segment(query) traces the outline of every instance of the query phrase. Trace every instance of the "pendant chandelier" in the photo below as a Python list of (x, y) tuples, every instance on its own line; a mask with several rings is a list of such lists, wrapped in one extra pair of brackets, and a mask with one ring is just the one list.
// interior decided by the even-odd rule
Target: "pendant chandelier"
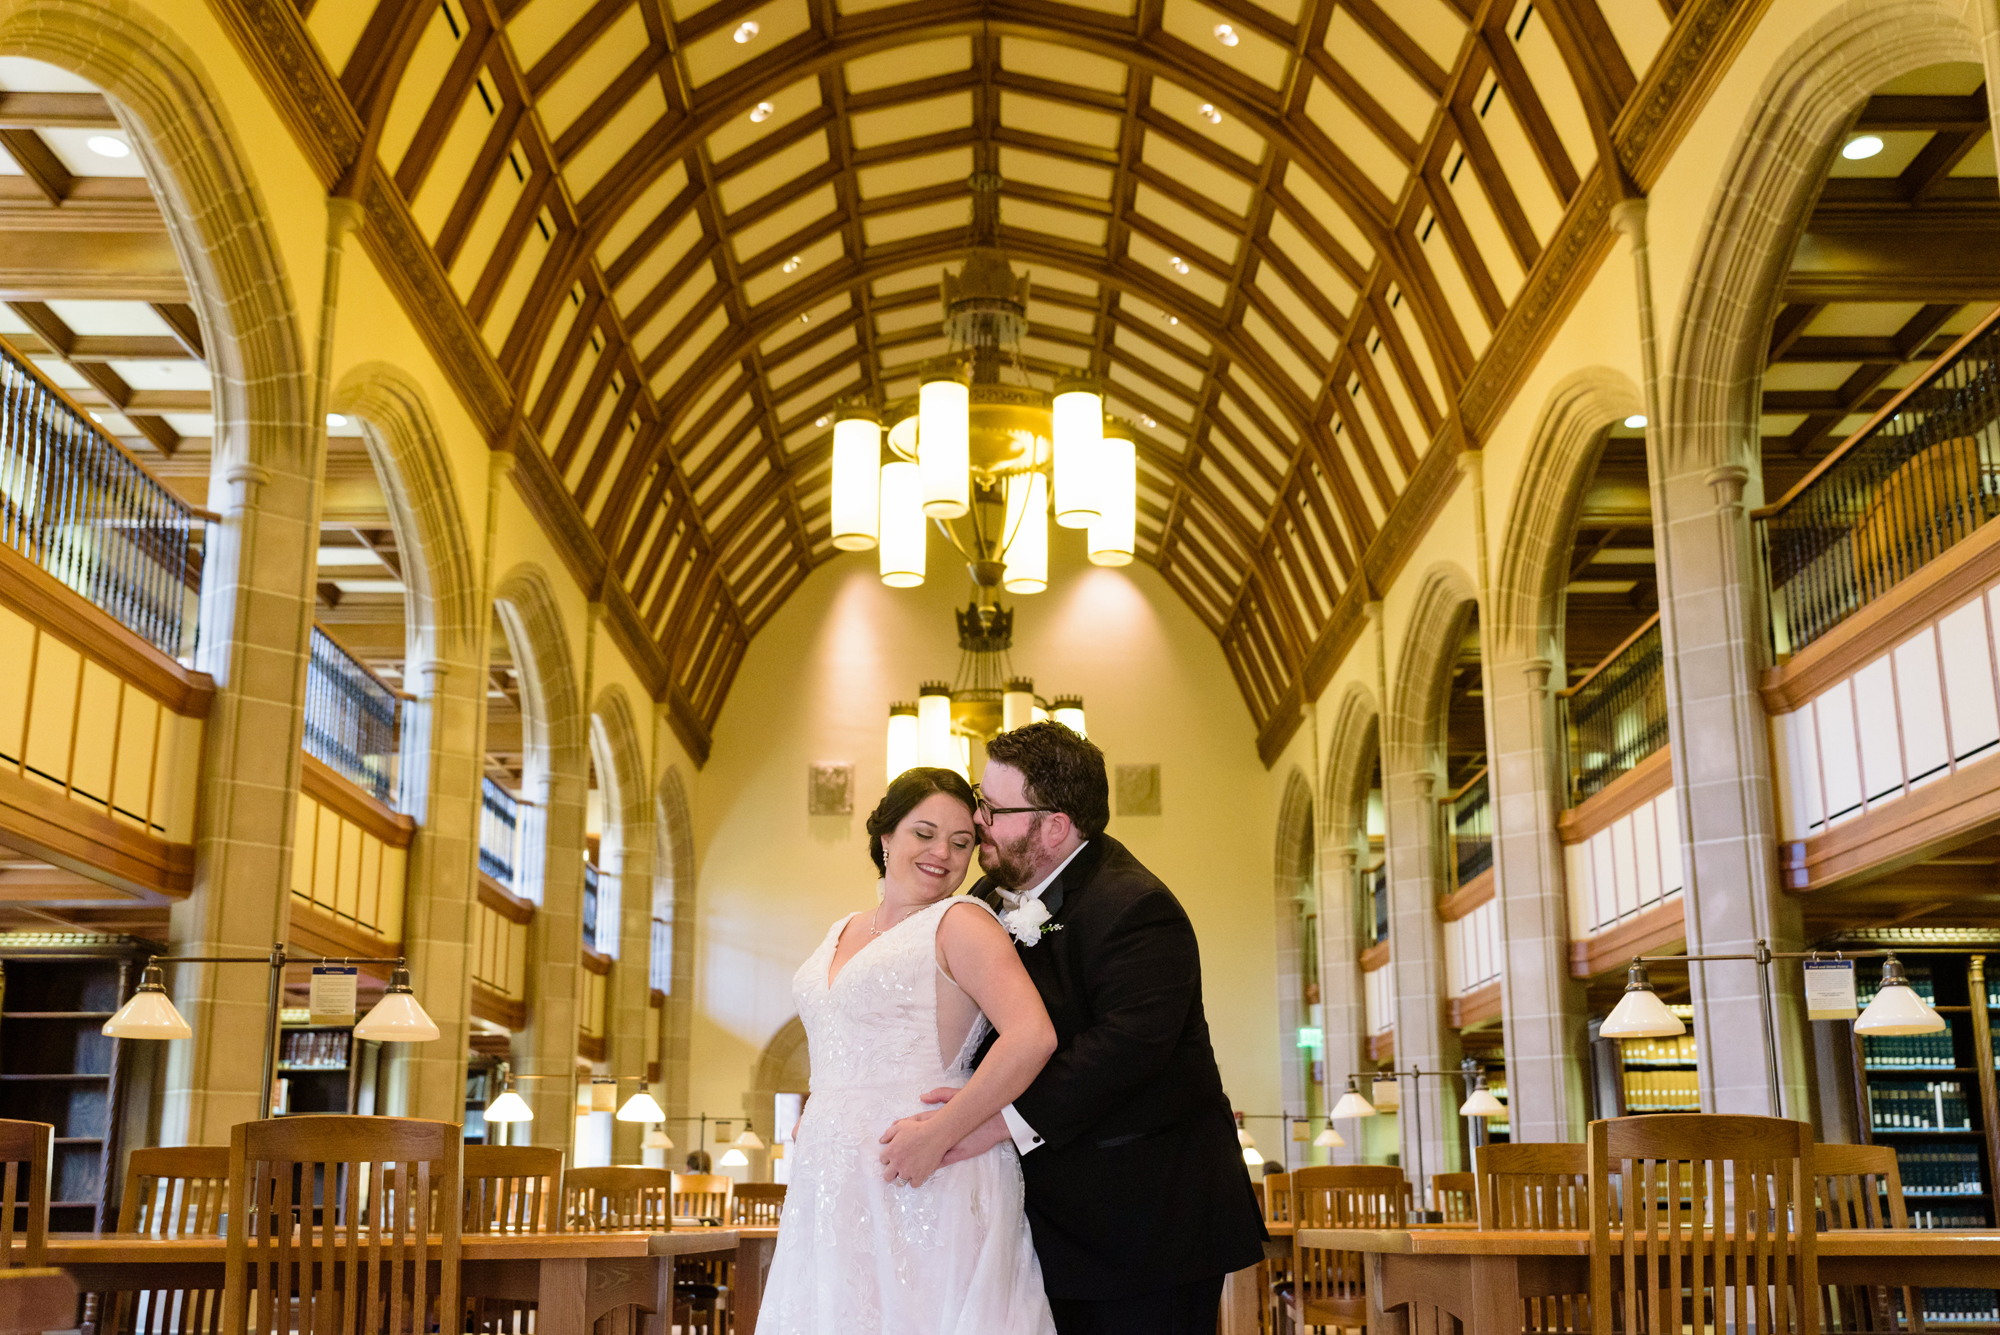
[(998, 243), (998, 174), (980, 171), (968, 179), (974, 200), (970, 241), (959, 270), (942, 275), (943, 327), (950, 351), (922, 365), (918, 396), (885, 404), (849, 403), (837, 410), (833, 431), (832, 542), (840, 550), (877, 550), (881, 579), (892, 587), (916, 587), (925, 581), (928, 520), (964, 559), (985, 606), (1001, 588), (1018, 596), (1047, 587), (1051, 509), (1056, 526), (1086, 530), (1088, 559), (1097, 565), (1118, 566), (1133, 560), (1136, 510), (1136, 443), (1130, 425), (1104, 416), (1101, 386), (1083, 374), (1059, 378), (1051, 394), (1032, 384), (1020, 346), (1028, 327), (1029, 276), (1015, 274)]
[(887, 778), (891, 782), (906, 770), (920, 765), (950, 768), (970, 779), (971, 741), (976, 738), (983, 743), (1001, 732), (1050, 717), (1085, 736), (1084, 704), (1080, 696), (1059, 696), (1047, 701), (1036, 695), (1032, 679), (1014, 676), (1010, 658), (1013, 610), (976, 600), (955, 614), (962, 658), (954, 682), (922, 682), (916, 703), (897, 703), (890, 706), (887, 737)]

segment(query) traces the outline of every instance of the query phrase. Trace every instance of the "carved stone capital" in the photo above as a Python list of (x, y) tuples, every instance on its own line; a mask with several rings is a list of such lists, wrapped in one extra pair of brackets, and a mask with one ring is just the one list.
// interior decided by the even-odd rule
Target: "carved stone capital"
[(1643, 237), (1647, 212), (1647, 201), (1643, 198), (1618, 200), (1609, 207), (1608, 216), (1612, 228), (1622, 235), (1635, 239)]
[(1483, 479), (1483, 468), (1484, 452), (1480, 449), (1466, 449), (1459, 452), (1454, 458), (1454, 463), (1460, 475), (1476, 487)]
[(1730, 463), (1717, 466), (1704, 474), (1704, 481), (1712, 488), (1718, 507), (1725, 510), (1741, 510), (1744, 489), (1749, 477), (1749, 469), (1741, 464)]
[(347, 233), (360, 230), (365, 217), (365, 211), (361, 201), (348, 197), (334, 196), (328, 198), (328, 241), (337, 241)]
[(1526, 660), (1521, 664), (1521, 670), (1529, 692), (1538, 702), (1547, 699), (1549, 683), (1554, 666), (1552, 661), (1546, 658), (1537, 657)]
[(1430, 769), (1419, 769), (1412, 774), (1411, 778), (1417, 794), (1421, 798), (1430, 798), (1435, 794), (1439, 777)]
[(260, 465), (246, 461), (230, 465), (224, 473), (225, 483), (233, 489), (232, 500), (237, 508), (248, 508), (255, 504), (260, 489), (270, 482), (272, 476), (269, 470)]

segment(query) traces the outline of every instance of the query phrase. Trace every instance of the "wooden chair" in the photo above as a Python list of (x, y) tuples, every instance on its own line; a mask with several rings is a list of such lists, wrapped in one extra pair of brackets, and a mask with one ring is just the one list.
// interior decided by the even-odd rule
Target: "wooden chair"
[[(1482, 1230), (1568, 1231), (1588, 1228), (1589, 1191), (1588, 1154), (1585, 1144), (1537, 1143), (1482, 1146), (1475, 1151), (1477, 1219)], [(1590, 1329), (1588, 1292), (1530, 1298), (1523, 1300), (1523, 1332), (1578, 1332)]]
[(546, 1233), (562, 1231), (562, 1150), (544, 1147), (467, 1145), (463, 1152), (463, 1212), (461, 1224), (462, 1233)]
[[(1887, 1146), (1816, 1144), (1813, 1164), (1817, 1225), (1820, 1231), (1866, 1228), (1910, 1228), (1895, 1149)], [(1822, 1287), (1821, 1321), (1823, 1330), (1850, 1332), (1889, 1332), (1898, 1329), (1891, 1290), (1887, 1285)], [(1901, 1289), (1908, 1330), (1923, 1330), (1921, 1302), (1916, 1288)]]
[(745, 1183), (733, 1187), (731, 1222), (736, 1225), (775, 1226), (780, 1222), (787, 1189), (784, 1184), (770, 1183)]
[[(257, 1121), (233, 1128), (230, 1156), (223, 1328), (233, 1335), (288, 1335), (295, 1331), (326, 1335), (423, 1335), (431, 1329), (452, 1330), (460, 1321), (460, 1128), (455, 1124), (417, 1119), (331, 1115)], [(431, 1270), (428, 1240), (432, 1232), (442, 1236), (436, 1271)]]
[[(117, 1218), (117, 1231), (161, 1238), (220, 1237), (228, 1204), (230, 1149), (226, 1145), (134, 1149), (128, 1154), (124, 1190)], [(217, 1329), (223, 1303), (222, 1290), (206, 1288), (161, 1288), (94, 1295), (89, 1300), (102, 1315), (98, 1329), (125, 1335), (131, 1332), (171, 1331), (178, 1335), (204, 1335)]]
[[(1401, 1228), (1407, 1221), (1408, 1186), (1400, 1169), (1393, 1166), (1306, 1166), (1289, 1174), (1294, 1228)], [(1303, 1247), (1295, 1233), (1292, 1263), (1294, 1286), (1291, 1307), (1292, 1321), (1299, 1326), (1334, 1326), (1356, 1330), (1366, 1327), (1365, 1257), (1362, 1253)]]
[[(1292, 1301), (1295, 1284), (1290, 1258), (1274, 1259), (1267, 1254), (1264, 1264), (1267, 1300), (1262, 1320), (1263, 1330), (1276, 1333), (1284, 1328), (1284, 1316)], [(1269, 1173), (1256, 1185), (1266, 1224), (1288, 1224), (1293, 1218), (1292, 1186), (1290, 1173)]]
[(67, 1273), (53, 1268), (0, 1268), (0, 1331), (11, 1335), (70, 1329), (76, 1320), (77, 1296), (75, 1285)]
[(672, 1212), (676, 1217), (705, 1219), (723, 1222), (729, 1220), (735, 1183), (729, 1176), (721, 1174), (673, 1174), (672, 1179)]
[(1476, 1174), (1470, 1172), (1436, 1173), (1431, 1180), (1433, 1206), (1441, 1215), (1445, 1222), (1469, 1223), (1477, 1220), (1476, 1189)]
[(16, 1238), (22, 1241), (21, 1266), (38, 1269), (45, 1265), (48, 1228), (54, 1125), (33, 1121), (0, 1120), (0, 1270), (12, 1266)]
[(1592, 1122), (1589, 1128), (1591, 1314), (1596, 1335), (1677, 1335), (1688, 1326), (1758, 1335), (1820, 1335), (1820, 1299), (1817, 1291), (1816, 1234), (1809, 1215), (1814, 1187), (1814, 1151), (1810, 1125), (1783, 1119), (1715, 1114), (1655, 1114)]
[(626, 1229), (646, 1229), (663, 1232), (671, 1230), (673, 1174), (665, 1168), (614, 1166), (570, 1169), (563, 1177), (563, 1217), (569, 1229), (591, 1231)]

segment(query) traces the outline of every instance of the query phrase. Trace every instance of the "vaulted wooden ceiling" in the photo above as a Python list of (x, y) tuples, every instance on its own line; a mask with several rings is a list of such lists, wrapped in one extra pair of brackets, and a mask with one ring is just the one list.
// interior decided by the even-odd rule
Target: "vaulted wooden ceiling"
[(615, 625), (655, 646), (684, 721), (711, 722), (749, 639), (816, 565), (829, 559), (828, 413), (843, 395), (909, 393), (918, 360), (942, 350), (935, 283), (963, 246), (975, 169), (1002, 174), (1002, 242), (1036, 282), (1026, 354), (1036, 377), (1085, 366), (1108, 382), (1111, 409), (1142, 425), (1139, 551), (1217, 634), (1266, 733), (1359, 623), (1359, 604), (1454, 478), (1448, 461), (1496, 416), (1544, 325), (1608, 245), (1607, 202), (1645, 183), (1751, 7), (1726, 0), (1027, 0), (719, 0), (378, 0), (223, 0), (219, 5), (332, 190), (364, 199), (367, 239), (491, 426), (524, 458), (523, 483), (606, 587)]

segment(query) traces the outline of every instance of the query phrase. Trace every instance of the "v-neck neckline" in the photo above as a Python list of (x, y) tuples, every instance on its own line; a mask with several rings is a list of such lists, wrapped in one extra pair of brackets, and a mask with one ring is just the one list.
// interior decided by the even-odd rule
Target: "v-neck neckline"
[(889, 928), (875, 935), (835, 970), (841, 935), (859, 913), (851, 914), (835, 937), (833, 955), (829, 961), (825, 990), (830, 993), (838, 978), (845, 975), (862, 954), (936, 905), (930, 905), (906, 916)]

